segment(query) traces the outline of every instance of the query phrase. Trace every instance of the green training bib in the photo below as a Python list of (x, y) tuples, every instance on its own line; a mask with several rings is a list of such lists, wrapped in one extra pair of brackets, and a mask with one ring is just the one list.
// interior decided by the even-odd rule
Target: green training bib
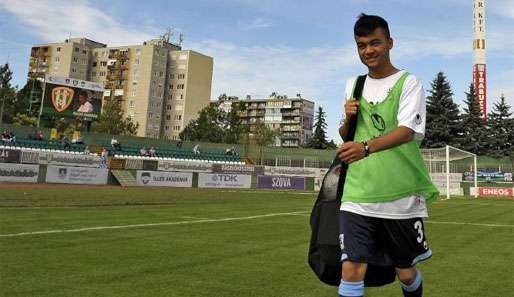
[[(371, 154), (365, 158), (350, 164), (345, 182), (342, 201), (365, 203), (386, 202), (418, 194), (423, 195), (428, 203), (435, 200), (439, 194), (437, 188), (433, 185), (419, 148), (421, 142), (413, 140), (396, 147)], [(355, 142), (363, 142), (385, 134), (399, 126), (397, 118), (400, 98), (405, 80), (409, 74), (407, 72), (400, 77), (391, 90), (384, 101), (377, 104), (371, 104), (362, 96), (359, 101), (360, 103), (355, 137)]]

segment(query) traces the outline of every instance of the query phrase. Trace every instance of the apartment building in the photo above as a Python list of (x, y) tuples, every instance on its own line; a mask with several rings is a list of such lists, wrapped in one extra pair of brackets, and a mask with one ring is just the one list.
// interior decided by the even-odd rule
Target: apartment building
[(255, 128), (258, 123), (263, 123), (272, 129), (280, 131), (280, 136), (276, 141), (275, 145), (285, 147), (298, 147), (306, 142), (311, 137), (313, 132), (314, 110), (314, 102), (303, 98), (299, 94), (294, 98), (290, 98), (272, 93), (270, 98), (260, 99), (252, 99), (249, 95), (243, 101), (236, 97), (223, 97), (219, 98), (219, 104), (220, 108), (227, 112), (231, 110), (233, 102), (244, 102), (246, 109), (240, 113), (243, 124), (248, 125), (251, 132), (258, 132)]
[(83, 38), (71, 38), (62, 43), (52, 43), (33, 46), (29, 66), (29, 78), (42, 77), (46, 74), (104, 83), (104, 100), (116, 100), (120, 103), (125, 115), (132, 118), (134, 122), (139, 123), (138, 136), (157, 138), (178, 139), (181, 131), (189, 121), (196, 118), (199, 111), (210, 103), (213, 63), (212, 58), (191, 50), (185, 50), (163, 38), (146, 41), (139, 45), (113, 47)]

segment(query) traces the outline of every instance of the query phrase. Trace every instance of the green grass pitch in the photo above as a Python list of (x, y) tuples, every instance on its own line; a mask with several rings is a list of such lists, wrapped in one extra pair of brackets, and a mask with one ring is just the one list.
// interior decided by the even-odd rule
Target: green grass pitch
[[(0, 296), (13, 297), (49, 296), (54, 297), (126, 296), (229, 297), (251, 296), (266, 297), (337, 296), (336, 288), (321, 284), (310, 271), (306, 259), (310, 231), (307, 219), (316, 194), (286, 192), (182, 189), (50, 186), (34, 188), (26, 187), (0, 187)], [(436, 202), (430, 206), (430, 216), (424, 228), (435, 256), (419, 265), (424, 277), (425, 296), (442, 297), (510, 297), (514, 291), (514, 201), (507, 199), (454, 199)], [(366, 296), (394, 297), (401, 296), (399, 285), (395, 283), (381, 288), (367, 289)]]

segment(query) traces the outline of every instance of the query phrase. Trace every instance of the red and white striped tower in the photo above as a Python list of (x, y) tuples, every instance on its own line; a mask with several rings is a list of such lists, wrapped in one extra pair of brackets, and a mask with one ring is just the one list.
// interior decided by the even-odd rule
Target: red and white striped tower
[(473, 9), (473, 27), (474, 31), (473, 48), (474, 59), (473, 64), (473, 81), (475, 92), (480, 108), (482, 118), (486, 118), (487, 114), (487, 110), (486, 65), (486, 34), (485, 11), (485, 4), (486, 0), (474, 0)]

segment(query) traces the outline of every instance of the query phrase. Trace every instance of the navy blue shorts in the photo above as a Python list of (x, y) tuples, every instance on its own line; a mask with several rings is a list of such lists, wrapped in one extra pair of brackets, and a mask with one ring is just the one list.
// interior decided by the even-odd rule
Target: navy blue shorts
[(368, 263), (379, 265), (392, 265), (398, 268), (408, 268), (413, 266), (417, 263), (431, 257), (432, 253), (428, 246), (422, 218), (402, 219), (387, 219), (365, 216), (345, 211), (341, 211), (339, 216), (340, 228), (340, 241), (342, 253), (342, 261), (349, 260), (353, 262)]

